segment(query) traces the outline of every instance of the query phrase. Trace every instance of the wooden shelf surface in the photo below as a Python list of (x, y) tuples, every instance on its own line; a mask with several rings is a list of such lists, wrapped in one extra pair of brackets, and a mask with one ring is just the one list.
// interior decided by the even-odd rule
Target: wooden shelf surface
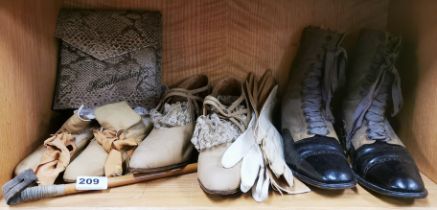
[(212, 197), (206, 195), (200, 188), (196, 178), (198, 174), (194, 173), (177, 177), (162, 179), (144, 183), (111, 189), (106, 191), (85, 193), (24, 203), (13, 207), (8, 207), (3, 200), (0, 205), (0, 209), (114, 209), (122, 207), (122, 209), (218, 209), (222, 208), (243, 209), (285, 209), (290, 210), (294, 209), (299, 210), (345, 209), (350, 210), (399, 209), (403, 208), (414, 209), (437, 209), (437, 185), (431, 181), (426, 177), (423, 178), (430, 195), (425, 199), (420, 199), (412, 201), (406, 201), (381, 197), (370, 193), (358, 186), (356, 188), (339, 192), (325, 191), (313, 189), (310, 193), (298, 195), (289, 195), (281, 196), (273, 192), (267, 201), (262, 203), (258, 203), (253, 200), (250, 195), (235, 196), (230, 198)]

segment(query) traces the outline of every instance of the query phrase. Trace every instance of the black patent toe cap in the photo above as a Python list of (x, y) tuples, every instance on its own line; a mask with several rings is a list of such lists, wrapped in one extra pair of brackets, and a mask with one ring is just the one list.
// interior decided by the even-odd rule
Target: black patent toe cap
[(338, 154), (321, 154), (308, 157), (304, 160), (300, 167), (297, 167), (297, 171), (315, 180), (329, 184), (333, 184), (350, 183), (355, 181), (353, 173), (346, 160), (345, 157)]
[(413, 193), (424, 192), (425, 188), (422, 180), (419, 173), (411, 163), (396, 160), (392, 160), (374, 166), (365, 173), (364, 179), (384, 189), (391, 191), (401, 192), (408, 193)]
[(296, 177), (305, 183), (311, 185), (324, 189), (344, 189), (353, 187), (356, 183), (355, 177), (346, 159), (342, 149), (337, 140), (329, 137), (316, 135), (316, 136), (295, 142), (291, 138), (290, 136), (284, 135), (285, 160), (292, 170)]
[(414, 161), (404, 147), (397, 145), (393, 145), (382, 142), (375, 142), (375, 143), (363, 146), (355, 151), (352, 159), (354, 172), (358, 175), (360, 184), (373, 191), (388, 196), (400, 198), (421, 198), (426, 196), (427, 192), (417, 167)]

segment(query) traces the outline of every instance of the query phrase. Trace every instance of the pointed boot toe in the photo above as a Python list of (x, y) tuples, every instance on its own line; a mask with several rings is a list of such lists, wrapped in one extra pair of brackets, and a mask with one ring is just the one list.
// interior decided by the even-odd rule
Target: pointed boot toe
[(298, 142), (288, 141), (290, 140), (284, 141), (285, 144), (287, 164), (291, 167), (297, 177), (304, 182), (311, 185), (324, 189), (345, 189), (355, 187), (356, 181), (353, 172), (348, 163), (341, 147), (335, 139), (322, 136), (316, 136)]
[(370, 145), (365, 145), (356, 152), (354, 164), (356, 166), (354, 169), (358, 176), (360, 184), (368, 189), (387, 196), (403, 198), (422, 198), (426, 196), (427, 192), (425, 188), (419, 172), (413, 160), (405, 149), (398, 145), (390, 145), (386, 143), (378, 142)]
[(312, 176), (315, 180), (319, 180), (320, 182), (327, 183), (326, 186), (327, 188), (337, 186), (340, 188), (354, 187), (356, 181), (355, 181), (353, 173), (348, 164), (344, 156), (335, 154), (322, 154), (309, 157), (304, 160), (310, 167), (307, 174)]

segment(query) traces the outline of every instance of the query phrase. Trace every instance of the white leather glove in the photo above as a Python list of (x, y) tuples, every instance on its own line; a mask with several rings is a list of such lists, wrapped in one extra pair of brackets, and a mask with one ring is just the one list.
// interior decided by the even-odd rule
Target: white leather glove
[(276, 103), (277, 86), (275, 86), (270, 93), (262, 108), (258, 119), (254, 116), (251, 120), (246, 131), (241, 135), (235, 141), (224, 154), (222, 158), (222, 165), (226, 168), (231, 168), (242, 160), (241, 171), (241, 178), (240, 191), (247, 192), (252, 188), (252, 197), (257, 201), (263, 201), (267, 199), (270, 185), (282, 195), (283, 193), (290, 194), (298, 194), (308, 192), (311, 190), (298, 180), (294, 180), (292, 172), (284, 160), (283, 145), (283, 141), (281, 136), (272, 123), (273, 110)]

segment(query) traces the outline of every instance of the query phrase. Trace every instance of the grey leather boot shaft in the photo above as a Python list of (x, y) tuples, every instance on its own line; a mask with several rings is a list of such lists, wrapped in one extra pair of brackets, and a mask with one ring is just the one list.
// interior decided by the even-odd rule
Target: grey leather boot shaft
[(344, 71), (346, 59), (346, 52), (340, 45), (343, 40), (343, 34), (314, 27), (307, 27), (302, 34), (301, 44), (297, 55), (294, 61), (287, 88), (282, 100), (282, 129), (289, 130), (294, 140), (297, 141), (317, 135), (327, 136), (338, 139), (332, 125), (333, 119), (330, 107), (330, 102), (334, 92), (341, 80)]
[[(355, 49), (354, 56), (351, 67), (347, 73), (348, 78), (347, 91), (347, 95), (343, 102), (343, 117), (347, 134), (347, 139), (348, 147), (352, 146), (356, 149), (365, 144), (370, 144), (375, 142), (375, 140), (382, 140), (392, 144), (402, 145), (402, 143), (393, 131), (385, 116), (388, 109), (393, 111), (392, 115), (397, 114), (402, 104), (402, 98), (400, 86), (400, 78), (397, 70), (395, 66), (396, 59), (398, 55), (401, 42), (400, 38), (384, 32), (370, 30), (366, 30), (362, 32)], [(387, 104), (390, 102), (394, 104)]]

